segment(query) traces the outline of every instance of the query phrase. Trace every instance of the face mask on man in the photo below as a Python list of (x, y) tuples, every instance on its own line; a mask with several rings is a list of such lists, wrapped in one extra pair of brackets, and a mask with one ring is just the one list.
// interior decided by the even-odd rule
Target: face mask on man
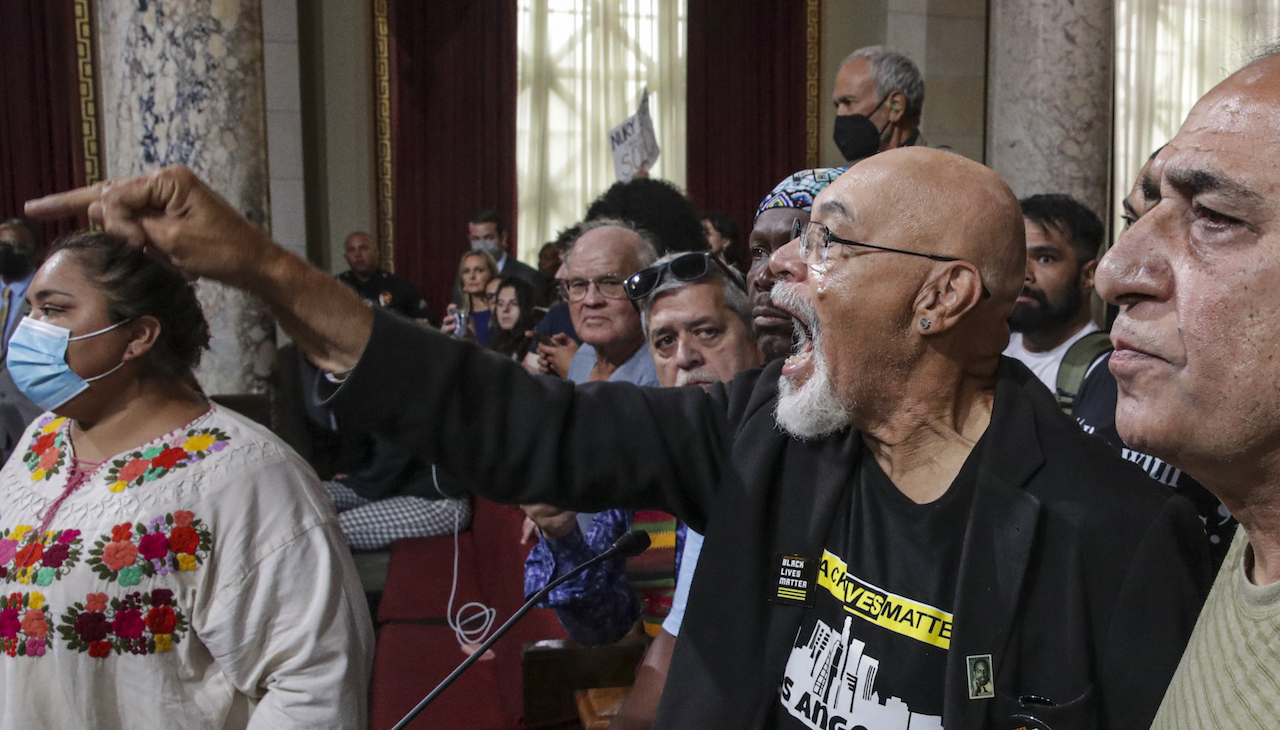
[(48, 411), (54, 411), (88, 388), (89, 384), (107, 376), (123, 367), (123, 361), (105, 373), (86, 379), (73, 371), (65, 359), (69, 342), (91, 338), (117, 328), (130, 320), (123, 321), (89, 334), (72, 337), (69, 329), (24, 316), (9, 341), (6, 363), (10, 375), (20, 391), (35, 404)]
[(13, 246), (0, 244), (0, 277), (7, 281), (15, 281), (23, 278), (30, 270), (30, 264), (26, 256), (17, 251)]
[[(834, 141), (847, 161), (856, 161), (874, 155), (880, 150), (882, 132), (888, 127), (888, 121), (883, 128), (877, 128), (867, 114), (836, 115), (834, 129)], [(888, 100), (887, 96), (871, 111), (872, 115)]]
[(480, 238), (472, 240), (472, 249), (487, 252), (496, 260), (500, 260), (505, 252), (501, 246), (496, 240), (489, 238)]

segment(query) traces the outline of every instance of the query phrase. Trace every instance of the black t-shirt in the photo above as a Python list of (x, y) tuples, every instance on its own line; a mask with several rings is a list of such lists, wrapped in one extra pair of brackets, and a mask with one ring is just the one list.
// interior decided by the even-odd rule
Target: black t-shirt
[(375, 272), (366, 280), (362, 281), (350, 270), (337, 276), (338, 280), (350, 288), (362, 299), (371, 305), (389, 309), (412, 319), (426, 319), (433, 325), (438, 325), (439, 321), (413, 284), (407, 280), (384, 271)]
[(773, 726), (780, 729), (822, 728), (881, 730), (941, 726), (946, 666), (961, 550), (975, 487), (981, 440), (946, 493), (930, 504), (916, 504), (896, 488), (866, 447), (833, 522), (818, 568), (812, 608), (805, 613), (780, 686)]
[(1219, 567), (1225, 558), (1238, 524), (1217, 498), (1202, 485), (1172, 465), (1154, 456), (1129, 448), (1122, 440), (1114, 423), (1118, 396), (1116, 381), (1109, 369), (1109, 353), (1091, 367), (1074, 402), (1073, 414), (1085, 432), (1101, 437), (1126, 459), (1140, 466), (1150, 477), (1172, 488), (1192, 502), (1204, 525), (1215, 568)]

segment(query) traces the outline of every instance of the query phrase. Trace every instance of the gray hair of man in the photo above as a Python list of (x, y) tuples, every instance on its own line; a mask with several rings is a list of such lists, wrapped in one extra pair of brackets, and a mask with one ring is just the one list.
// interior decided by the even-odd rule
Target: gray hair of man
[[(642, 327), (647, 339), (649, 328), (649, 318), (653, 305), (659, 298), (696, 284), (713, 283), (720, 288), (725, 305), (742, 321), (748, 332), (754, 333), (752, 303), (746, 291), (745, 283), (732, 278), (726, 266), (719, 265), (717, 260), (708, 262), (708, 274), (700, 279), (689, 281), (681, 281), (670, 275), (669, 271), (664, 272), (662, 281), (648, 294), (636, 302), (641, 317)], [(654, 266), (668, 263), (676, 257), (689, 254), (689, 252), (675, 252), (662, 257), (654, 262)]]
[(16, 251), (29, 259), (33, 258), (39, 245), (39, 235), (29, 222), (20, 218), (12, 218), (0, 222), (0, 229), (11, 229), (21, 232), (21, 240), (13, 246)]
[[(636, 252), (639, 265), (637, 271), (651, 266), (657, 261), (659, 246), (655, 238), (652, 234), (630, 222), (619, 219), (603, 218), (579, 224), (576, 238), (569, 245), (564, 255), (564, 264), (568, 265), (572, 257), (578, 241), (587, 233), (594, 230), (608, 227), (619, 228), (636, 234), (641, 239)], [(630, 275), (625, 272), (617, 272), (626, 275)]]
[(843, 60), (842, 66), (858, 59), (867, 59), (878, 100), (882, 100), (894, 91), (900, 91), (905, 95), (907, 102), (904, 116), (907, 121), (920, 121), (925, 95), (925, 87), (923, 79), (916, 64), (908, 57), (886, 46), (869, 46), (855, 50)]

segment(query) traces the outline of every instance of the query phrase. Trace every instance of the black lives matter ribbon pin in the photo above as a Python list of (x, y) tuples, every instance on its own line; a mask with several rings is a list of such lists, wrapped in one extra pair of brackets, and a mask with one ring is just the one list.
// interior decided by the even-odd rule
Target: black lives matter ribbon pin
[(779, 604), (812, 607), (815, 587), (818, 561), (798, 555), (777, 554), (775, 558), (776, 580), (772, 601)]

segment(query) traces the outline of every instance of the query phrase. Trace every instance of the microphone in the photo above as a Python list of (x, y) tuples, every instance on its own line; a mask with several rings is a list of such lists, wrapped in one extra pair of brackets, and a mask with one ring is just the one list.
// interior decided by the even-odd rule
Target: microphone
[(606, 560), (620, 556), (626, 558), (638, 556), (650, 546), (650, 537), (645, 530), (634, 529), (622, 535), (609, 549), (549, 582), (545, 587), (537, 592), (449, 675), (394, 726), (392, 730), (402, 730), (464, 672), (473, 664), (524, 615), (558, 586), (589, 568)]

